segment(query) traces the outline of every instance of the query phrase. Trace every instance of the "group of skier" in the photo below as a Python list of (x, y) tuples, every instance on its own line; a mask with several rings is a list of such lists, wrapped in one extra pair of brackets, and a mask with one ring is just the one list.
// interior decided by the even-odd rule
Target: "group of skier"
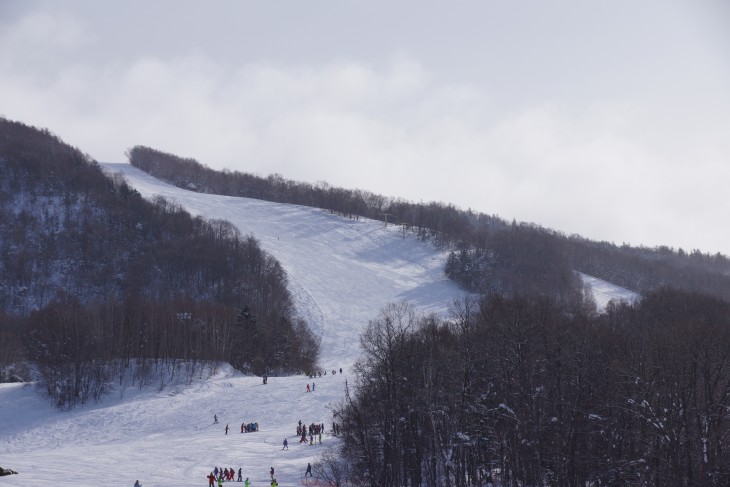
[[(234, 481), (236, 473), (233, 468), (226, 468), (220, 469), (216, 466), (213, 471), (207, 476), (209, 483), (209, 487), (221, 487), (225, 481), (226, 482)], [(250, 487), (251, 482), (247, 476), (245, 480), (242, 480), (242, 468), (239, 468), (237, 482), (243, 482), (245, 487)], [(270, 469), (271, 487), (278, 487), (278, 482), (275, 476), (275, 470), (273, 466)], [(307, 468), (305, 474), (305, 478), (308, 474), (312, 478), (312, 468), (311, 463), (307, 463)], [(138, 480), (133, 487), (142, 487)]]
[[(320, 369), (320, 371), (313, 372), (309, 374), (309, 378), (322, 377), (322, 375), (326, 376), (328, 374), (327, 373), (326, 369), (323, 373)], [(336, 369), (332, 369), (331, 373), (332, 375), (336, 375), (337, 371)], [(342, 374), (343, 373), (342, 368), (340, 368), (338, 373)]]
[(301, 420), (299, 420), (297, 428), (297, 436), (301, 436), (303, 434), (316, 435), (324, 432), (324, 423), (318, 424), (312, 423), (308, 426), (305, 424), (303, 425)]
[[(222, 486), (223, 482), (228, 481), (234, 481), (236, 474), (235, 470), (232, 468), (223, 468), (215, 467), (214, 469), (207, 477), (209, 481), (209, 487), (215, 487), (217, 481), (218, 486)], [(238, 473), (237, 482), (244, 482), (242, 478), (242, 468), (238, 468)], [(244, 485), (246, 487), (250, 487), (250, 481), (246, 477)]]
[[(310, 445), (315, 445), (315, 439), (318, 438), (321, 445), (322, 441), (322, 436), (324, 432), (324, 424), (315, 424), (313, 423), (308, 426), (302, 424), (301, 420), (299, 420), (297, 428), (297, 435), (300, 439), (299, 443), (307, 443)], [(307, 439), (307, 435), (309, 435), (309, 440)]]
[[(240, 433), (249, 432), (257, 432), (259, 429), (259, 425), (256, 421), (255, 423), (242, 423), (240, 429)], [(227, 423), (224, 429), (224, 434), (227, 435), (230, 428)], [(218, 423), (217, 415), (214, 415), (214, 424)]]
[(259, 426), (257, 422), (253, 423), (250, 423), (246, 424), (242, 423), (241, 426), (241, 433), (248, 432), (256, 432), (259, 430)]

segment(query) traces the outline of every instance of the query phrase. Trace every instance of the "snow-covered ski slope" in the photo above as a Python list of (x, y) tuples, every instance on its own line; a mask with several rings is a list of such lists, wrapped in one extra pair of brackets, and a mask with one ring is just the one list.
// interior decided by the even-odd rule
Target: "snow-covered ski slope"
[(280, 261), (287, 273), (297, 309), (321, 338), (321, 365), (326, 368), (350, 366), (358, 355), (360, 330), (389, 302), (407, 300), (425, 312), (445, 312), (454, 298), (464, 294), (443, 273), (445, 255), (437, 253), (432, 245), (423, 243), (408, 235), (404, 237), (399, 227), (367, 219), (354, 220), (314, 208), (243, 198), (197, 193), (171, 186), (128, 164), (107, 163), (102, 166), (109, 172), (121, 172), (132, 186), (148, 199), (159, 195), (180, 204), (193, 215), (228, 220), (244, 234), (254, 234), (264, 249)]
[[(341, 400), (349, 370), (315, 379), (315, 391), (307, 394), (305, 386), (313, 381), (303, 376), (271, 377), (265, 386), (258, 377), (245, 377), (225, 366), (221, 371), (210, 379), (201, 379), (188, 386), (168, 386), (161, 390), (154, 386), (141, 390), (133, 387), (115, 391), (97, 404), (92, 403), (67, 412), (56, 411), (34, 385), (0, 384), (0, 466), (18, 471), (18, 475), (0, 477), (0, 487), (61, 487), (132, 486), (137, 479), (145, 487), (179, 487), (208, 486), (206, 477), (216, 466), (243, 470), (243, 478), (249, 477), (255, 487), (269, 486), (269, 470), (273, 465), (280, 487), (300, 486), (307, 463), (312, 462), (336, 440), (328, 434), (332, 424), (332, 410)], [(305, 423), (326, 423), (326, 432), (321, 443), (311, 446), (297, 443), (296, 428), (298, 419)], [(259, 422), (259, 432), (240, 434), (240, 426), (244, 423)], [(290, 449), (282, 451), (282, 443), (286, 436)], [(219, 417), (219, 424), (212, 423), (214, 413)], [(224, 431), (226, 425), (230, 428), (227, 436)]]
[[(270, 485), (269, 468), (274, 466), (280, 487), (300, 485), (307, 464), (337, 440), (326, 434), (323, 445), (301, 446), (295, 436), (297, 421), (325, 423), (328, 433), (332, 423), (332, 411), (342, 399), (346, 381), (359, 354), (359, 333), (386, 303), (406, 299), (425, 312), (443, 313), (462, 292), (443, 276), (443, 254), (390, 226), (367, 220), (352, 221), (317, 209), (238, 198), (195, 193), (167, 185), (126, 164), (104, 164), (105, 170), (123, 173), (131, 185), (147, 198), (161, 195), (177, 202), (193, 214), (232, 221), (244, 234), (252, 233), (287, 271), (298, 310), (322, 339), (321, 365), (330, 373), (314, 380), (315, 392), (305, 392), (310, 379), (304, 376), (271, 377), (265, 386), (257, 377), (245, 377), (226, 367), (209, 380), (201, 379), (188, 386), (117, 389), (97, 404), (90, 404), (65, 413), (52, 408), (41, 391), (28, 384), (0, 384), (0, 466), (19, 471), (20, 475), (0, 477), (0, 486), (30, 487), (131, 486), (138, 478), (144, 487), (168, 486), (187, 487), (208, 485), (205, 477), (215, 466), (243, 468), (243, 478), (249, 477), (255, 487)], [(240, 423), (259, 422), (260, 432), (240, 434)], [(290, 450), (282, 451), (282, 440), (287, 436)], [(603, 297), (611, 295), (611, 285), (605, 284)], [(220, 424), (213, 424), (213, 415), (218, 414)], [(624, 298), (623, 292), (615, 289), (616, 297)], [(332, 368), (345, 373), (332, 376)], [(228, 435), (223, 434), (226, 423), (230, 428)]]
[(604, 311), (609, 301), (613, 300), (620, 301), (624, 301), (630, 303), (636, 302), (640, 297), (637, 293), (595, 277), (580, 273), (580, 276), (584, 284), (590, 288), (598, 309)]

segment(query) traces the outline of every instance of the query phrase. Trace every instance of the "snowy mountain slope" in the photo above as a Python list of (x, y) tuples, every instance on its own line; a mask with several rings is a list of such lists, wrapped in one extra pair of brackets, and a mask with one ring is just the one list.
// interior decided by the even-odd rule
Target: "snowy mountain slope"
[(580, 273), (579, 274), (584, 284), (590, 288), (599, 311), (604, 310), (609, 301), (613, 300), (618, 301), (624, 301), (630, 303), (636, 302), (641, 297), (637, 293), (595, 277)]
[[(337, 439), (325, 434), (324, 445), (304, 446), (294, 437), (297, 421), (324, 423), (330, 431), (334, 411), (342, 397), (348, 374), (359, 353), (358, 334), (386, 303), (406, 298), (425, 312), (444, 312), (461, 291), (443, 276), (443, 258), (433, 248), (399, 232), (399, 228), (368, 220), (351, 220), (316, 209), (247, 199), (194, 193), (167, 185), (126, 164), (104, 164), (105, 170), (124, 173), (130, 184), (148, 198), (158, 194), (176, 201), (193, 214), (229, 220), (244, 233), (253, 233), (264, 248), (278, 259), (287, 271), (299, 313), (311, 324), (322, 340), (321, 365), (329, 371), (342, 367), (345, 374), (328, 375), (315, 379), (315, 392), (305, 393), (308, 377), (271, 377), (268, 384), (225, 368), (209, 380), (203, 378), (190, 385), (140, 390), (134, 387), (115, 391), (100, 402), (63, 413), (52, 408), (41, 391), (24, 384), (0, 384), (0, 466), (20, 471), (20, 475), (0, 478), (0, 487), (131, 485), (139, 478), (143, 486), (205, 486), (205, 477), (215, 465), (242, 469), (256, 487), (269, 485), (269, 467), (274, 466), (280, 487), (300, 485), (305, 466)], [(260, 432), (239, 434), (241, 422), (259, 422)], [(289, 451), (281, 451), (284, 437), (289, 437)], [(213, 414), (217, 414), (221, 424), (212, 425)], [(223, 430), (227, 423), (231, 428), (227, 436)]]
[(313, 208), (242, 198), (196, 193), (171, 186), (128, 164), (107, 163), (102, 166), (109, 172), (121, 172), (132, 186), (149, 199), (159, 194), (180, 204), (193, 215), (229, 220), (244, 234), (252, 234), (260, 241), (263, 248), (279, 260), (287, 272), (298, 310), (322, 337), (321, 365), (326, 368), (350, 366), (358, 355), (358, 334), (386, 303), (407, 298), (425, 312), (445, 312), (454, 298), (464, 293), (442, 274), (445, 255), (436, 253), (431, 245), (422, 243), (408, 235), (404, 238), (398, 227), (367, 219), (353, 220)]

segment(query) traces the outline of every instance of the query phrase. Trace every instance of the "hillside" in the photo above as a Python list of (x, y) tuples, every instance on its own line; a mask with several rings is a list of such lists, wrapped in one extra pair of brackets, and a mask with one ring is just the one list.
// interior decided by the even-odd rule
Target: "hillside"
[[(279, 175), (263, 177), (248, 173), (213, 170), (193, 159), (180, 157), (143, 146), (136, 146), (128, 152), (130, 163), (154, 176), (179, 187), (205, 193), (252, 197), (265, 200), (318, 207), (352, 218), (365, 217), (389, 221), (397, 224), (420, 239), (432, 241), (438, 246), (451, 251), (445, 266), (446, 274), (467, 290), (480, 293), (517, 294), (550, 294), (568, 301), (580, 300), (581, 281), (575, 278), (574, 271), (594, 276), (640, 294), (668, 287), (694, 292), (700, 292), (730, 301), (730, 259), (719, 253), (713, 254), (666, 247), (648, 248), (593, 241), (577, 235), (566, 236), (560, 232), (529, 223), (507, 222), (497, 216), (456, 208), (452, 205), (437, 202), (416, 203), (364, 191), (333, 187), (323, 183), (315, 185), (285, 179)], [(459, 185), (456, 178), (451, 184)]]
[[(0, 478), (0, 486), (45, 486), (51, 483), (59, 487), (97, 484), (112, 477), (115, 484), (130, 485), (138, 478), (144, 486), (206, 486), (204, 478), (215, 465), (241, 467), (256, 487), (268, 485), (268, 468), (275, 466), (280, 487), (298, 486), (305, 467), (337, 440), (329, 435), (334, 411), (342, 401), (346, 379), (353, 383), (352, 363), (360, 356), (359, 335), (369, 320), (373, 319), (386, 303), (406, 299), (423, 311), (443, 314), (462, 290), (442, 275), (444, 253), (435, 252), (431, 245), (402, 234), (399, 228), (368, 219), (353, 220), (312, 208), (265, 202), (258, 200), (201, 194), (172, 187), (126, 164), (103, 164), (104, 171), (123, 174), (131, 185), (148, 199), (161, 194), (197, 215), (230, 219), (238, 228), (254, 233), (266, 249), (286, 267), (295, 305), (301, 316), (312, 324), (322, 342), (320, 364), (330, 373), (314, 380), (316, 391), (307, 395), (305, 386), (313, 381), (303, 376), (271, 377), (265, 387), (258, 377), (244, 376), (226, 366), (209, 380), (199, 380), (188, 386), (169, 385), (163, 388), (114, 387), (111, 394), (65, 413), (52, 408), (41, 390), (22, 384), (0, 384), (0, 421), (5, 426), (0, 433), (1, 466), (19, 471), (22, 475)], [(325, 423), (327, 433), (322, 447), (298, 445), (294, 432), (298, 420)], [(241, 422), (259, 421), (261, 432), (241, 435), (238, 431)], [(280, 450), (284, 436), (289, 438), (289, 451)], [(212, 415), (218, 414), (221, 424), (213, 426)], [(332, 375), (330, 370), (343, 368), (343, 374)], [(224, 436), (225, 423), (233, 429)]]
[[(265, 385), (259, 376), (245, 375), (220, 362), (206, 361), (193, 374), (162, 361), (141, 362), (154, 373), (141, 381), (134, 357), (103, 382), (106, 391), (64, 413), (51, 406), (44, 389), (22, 384), (0, 385), (0, 418), (7, 426), (0, 434), (1, 466), (22, 472), (0, 480), (3, 485), (96, 485), (104, 475), (130, 484), (139, 478), (145, 486), (200, 485), (215, 465), (239, 468), (258, 485), (268, 485), (268, 469), (275, 466), (281, 487), (300, 485), (306, 463), (314, 463), (317, 476), (325, 446), (301, 446), (293, 434), (298, 420), (326, 424), (325, 445), (344, 447), (332, 455), (347, 462), (371, 487), (404, 485), (405, 480), (435, 486), (446, 476), (472, 480), (484, 475), (515, 476), (532, 485), (548, 476), (562, 485), (578, 480), (685, 479), (695, 477), (725, 479), (730, 466), (724, 457), (728, 426), (722, 414), (730, 399), (730, 375), (724, 361), (728, 340), (728, 304), (704, 295), (671, 291), (648, 294), (637, 305), (609, 305), (598, 317), (588, 309), (539, 295), (517, 298), (462, 299), (465, 293), (442, 272), (450, 254), (398, 226), (310, 207), (201, 193), (170, 186), (127, 164), (104, 164), (100, 166), (117, 187), (129, 182), (130, 193), (173, 211), (179, 219), (189, 210), (194, 221), (220, 220), (216, 228), (257, 237), (261, 248), (285, 270), (295, 321), (309, 322), (321, 347), (319, 366), (328, 374), (311, 378), (301, 375), (270, 377)], [(80, 313), (82, 320), (67, 320), (67, 308), (51, 305), (30, 316), (54, 337), (80, 337), (116, 315), (94, 309)], [(602, 307), (614, 296), (633, 300), (635, 294), (589, 275), (581, 275)], [(259, 433), (238, 433), (241, 423), (258, 422)], [(689, 471), (663, 460), (677, 456), (688, 459)], [(343, 422), (343, 435), (337, 438), (330, 435), (332, 421)], [(685, 418), (686, 414), (708, 418), (707, 429)], [(223, 319), (248, 322), (251, 316), (243, 313)], [(702, 454), (704, 431), (714, 440)], [(90, 318), (91, 329), (69, 326)], [(192, 252), (205, 254), (205, 247), (195, 247)], [(280, 449), (285, 436), (290, 450)], [(173, 371), (185, 380), (172, 380)], [(215, 413), (222, 423), (211, 424)]]
[[(324, 447), (298, 445), (294, 432), (297, 422), (324, 422), (329, 433), (334, 409), (340, 410), (346, 381), (364, 391), (368, 376), (354, 373), (353, 364), (361, 355), (359, 337), (387, 303), (407, 299), (420, 311), (444, 314), (454, 300), (464, 292), (442, 275), (446, 254), (393, 226), (366, 219), (352, 219), (313, 208), (199, 193), (175, 188), (125, 164), (103, 164), (106, 173), (123, 173), (132, 186), (149, 200), (162, 195), (199, 216), (209, 215), (231, 220), (236, 227), (256, 234), (263, 249), (275, 256), (287, 270), (294, 303), (300, 316), (313, 324), (322, 346), (320, 366), (331, 373), (313, 380), (303, 376), (271, 377), (265, 386), (258, 377), (245, 376), (224, 366), (210, 380), (194, 380), (188, 387), (173, 384), (140, 390), (126, 378), (98, 403), (90, 402), (67, 413), (51, 408), (42, 391), (20, 384), (0, 385), (0, 421), (13, 425), (0, 432), (0, 455), (5, 467), (21, 471), (21, 475), (0, 479), (1, 485), (94, 485), (110, 477), (130, 485), (139, 478), (144, 486), (204, 486), (204, 477), (215, 465), (241, 468), (256, 486), (268, 485), (268, 469), (274, 465), (281, 487), (300, 485), (306, 462), (315, 462), (326, 447), (340, 442), (327, 433)], [(653, 399), (649, 391), (625, 391), (625, 374), (633, 373), (624, 357), (639, 352), (614, 345), (636, 330), (648, 337), (631, 341), (632, 347), (678, 336), (665, 337), (661, 329), (640, 332), (642, 322), (652, 323), (663, 303), (654, 300), (653, 308), (637, 314), (629, 309), (615, 308), (594, 327), (586, 317), (571, 318), (584, 327), (577, 337), (558, 309), (544, 316), (541, 306), (525, 337), (518, 342), (510, 334), (522, 331), (497, 328), (470, 342), (480, 352), (473, 356), (480, 368), (520, 356), (509, 353), (514, 344), (530, 343), (530, 357), (551, 367), (535, 367), (519, 393), (530, 395), (552, 381), (553, 373), (565, 374), (566, 384), (579, 378), (593, 391), (608, 391)], [(641, 431), (652, 441), (654, 433), (635, 428), (634, 410), (615, 417), (603, 414), (603, 396), (593, 393), (587, 396), (577, 392), (566, 397), (592, 405), (577, 417), (566, 410), (555, 425), (577, 421), (582, 427), (593, 424), (623, 425), (621, 441), (636, 442), (632, 436)], [(552, 393), (546, 392), (537, 411), (521, 401), (514, 403), (514, 390), (506, 398), (469, 394), (468, 401), (501, 401), (512, 414), (550, 414)], [(462, 366), (469, 363), (458, 359), (436, 369), (450, 378), (443, 389), (459, 389)], [(516, 435), (542, 434), (504, 421), (500, 434)], [(587, 276), (582, 277), (593, 286), (602, 286), (602, 301), (616, 292), (632, 295)], [(665, 360), (663, 373), (673, 375), (681, 363), (660, 355), (646, 358)], [(241, 422), (257, 421), (261, 426), (259, 433), (237, 433)], [(412, 406), (428, 405), (405, 387), (403, 392)], [(565, 346), (564, 371), (550, 350)], [(609, 350), (628, 369), (616, 368), (604, 356)], [(409, 354), (402, 362), (428, 360), (428, 354)], [(533, 456), (530, 443), (514, 450), (514, 454)], [(372, 419), (378, 421), (404, 413), (394, 410)], [(408, 368), (408, 374), (423, 378), (422, 367)], [(442, 348), (455, 344), (444, 330)], [(289, 438), (289, 451), (280, 450), (284, 436)], [(581, 434), (599, 434), (598, 428), (581, 429)], [(662, 388), (656, 404), (662, 404), (668, 394)], [(306, 384), (316, 383), (316, 392), (306, 393)], [(562, 436), (572, 431), (568, 428), (550, 432)], [(212, 426), (212, 414), (218, 414), (221, 424)], [(488, 313), (484, 317), (494, 316), (498, 327), (504, 317)], [(557, 442), (549, 454), (562, 455)], [(443, 419), (456, 422), (460, 416), (446, 415)], [(459, 442), (460, 430), (452, 430), (453, 438)], [(451, 392), (444, 397), (458, 399), (460, 394)], [(702, 316), (701, 312), (688, 308), (690, 315)], [(620, 316), (638, 315), (624, 323)], [(227, 423), (232, 428), (227, 436), (222, 429)], [(695, 345), (683, 339), (676, 346)], [(342, 367), (344, 374), (330, 374)], [(471, 356), (467, 347), (462, 358)], [(606, 337), (600, 330), (611, 330)], [(380, 381), (371, 382), (376, 390)]]
[[(404, 236), (399, 227), (368, 219), (350, 219), (317, 208), (269, 202), (260, 200), (198, 193), (169, 185), (128, 164), (103, 163), (103, 168), (111, 174), (121, 173), (131, 185), (147, 199), (162, 196), (181, 205), (194, 215), (221, 218), (231, 222), (237, 227), (256, 236), (263, 248), (277, 259), (287, 271), (296, 307), (322, 338), (320, 350), (321, 364), (326, 369), (339, 363), (349, 366), (358, 356), (357, 336), (367, 322), (389, 301), (409, 300), (425, 312), (444, 313), (455, 297), (465, 294), (443, 275), (444, 253), (437, 252), (431, 245), (409, 235)], [(334, 356), (336, 364), (329, 364)]]
[(257, 240), (222, 220), (196, 218), (164, 199), (146, 200), (119, 178), (108, 178), (95, 161), (46, 131), (0, 119), (0, 332), (0, 378), (4, 378), (7, 363), (32, 361), (46, 380), (48, 391), (64, 407), (102, 394), (106, 381), (133, 360), (171, 365), (179, 359), (198, 366), (207, 361), (227, 361), (242, 369), (274, 373), (312, 370), (318, 348), (305, 322), (295, 315), (284, 269), (273, 257), (262, 250)]
[[(351, 367), (359, 355), (359, 332), (386, 302), (409, 299), (426, 312), (444, 313), (453, 299), (463, 293), (442, 274), (443, 254), (435, 253), (432, 246), (411, 238), (404, 238), (398, 228), (365, 219), (354, 221), (311, 208), (195, 193), (174, 188), (126, 164), (103, 164), (105, 171), (123, 172), (132, 186), (148, 199), (163, 194), (195, 214), (229, 219), (243, 231), (253, 232), (287, 270), (295, 304), (301, 316), (313, 324), (321, 340), (320, 365), (330, 373), (315, 380), (316, 392), (307, 395), (305, 386), (313, 381), (303, 376), (271, 377), (265, 387), (259, 377), (247, 377), (227, 368), (209, 380), (199, 381), (188, 387), (171, 385), (158, 392), (156, 388), (115, 390), (100, 401), (62, 413), (52, 408), (39, 390), (19, 384), (0, 385), (0, 422), (14, 425), (0, 431), (0, 455), (5, 467), (20, 471), (22, 475), (0, 478), (0, 485), (44, 486), (51, 482), (59, 487), (98, 484), (102, 478), (129, 485), (139, 478), (144, 486), (202, 486), (213, 465), (241, 467), (257, 486), (268, 485), (268, 467), (275, 466), (280, 487), (298, 486), (306, 463), (315, 459), (334, 438), (325, 435), (325, 446), (304, 447), (293, 437), (297, 422), (323, 422), (329, 432), (334, 410), (343, 398), (345, 380), (352, 377)], [(238, 431), (241, 421), (259, 421), (261, 432), (241, 435)], [(283, 437), (289, 436), (290, 450), (281, 452)], [(218, 414), (222, 424), (212, 426), (212, 414)], [(233, 429), (226, 437), (222, 429), (228, 422)], [(344, 373), (333, 376), (330, 370), (342, 368)]]

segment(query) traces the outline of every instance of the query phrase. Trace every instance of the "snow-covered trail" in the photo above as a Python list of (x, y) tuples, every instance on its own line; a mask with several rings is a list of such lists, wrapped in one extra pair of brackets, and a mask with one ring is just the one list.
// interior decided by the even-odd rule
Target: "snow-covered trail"
[[(126, 389), (122, 398), (118, 391), (106, 397), (98, 404), (90, 404), (68, 412), (59, 412), (52, 407), (35, 386), (20, 384), (0, 384), (0, 466), (18, 471), (19, 475), (0, 477), (0, 486), (54, 487), (117, 485), (130, 487), (138, 478), (144, 487), (164, 486), (179, 487), (207, 486), (206, 477), (215, 466), (242, 468), (244, 478), (249, 477), (255, 487), (269, 485), (269, 468), (274, 466), (280, 487), (299, 486), (306, 466), (337, 440), (329, 435), (332, 423), (332, 411), (342, 399), (347, 372), (314, 379), (315, 391), (307, 394), (305, 386), (313, 381), (303, 376), (270, 378), (265, 386), (258, 377), (244, 377), (229, 368), (225, 368), (210, 380), (202, 379), (189, 386), (169, 386), (160, 391), (153, 387), (141, 391), (135, 388)], [(326, 428), (323, 443), (312, 446), (300, 444), (295, 434), (298, 420), (306, 424), (323, 422)], [(244, 423), (259, 422), (260, 432), (240, 434), (240, 425)], [(288, 438), (289, 450), (282, 451), (283, 439)], [(219, 424), (213, 424), (213, 414), (219, 417)], [(228, 434), (223, 433), (227, 423), (230, 428)]]
[(128, 164), (104, 163), (105, 171), (122, 173), (131, 185), (147, 199), (159, 195), (177, 202), (192, 214), (231, 221), (243, 234), (253, 234), (260, 242), (263, 248), (279, 260), (288, 273), (292, 293), (299, 311), (321, 337), (321, 365), (328, 369), (351, 366), (359, 353), (358, 337), (361, 330), (388, 302), (408, 300), (425, 312), (444, 313), (454, 298), (464, 293), (443, 275), (444, 255), (436, 252), (432, 245), (423, 243), (408, 235), (404, 236), (398, 227), (367, 219), (351, 220), (320, 209), (244, 198), (196, 193), (169, 185)]
[(581, 273), (579, 274), (584, 284), (590, 288), (599, 311), (605, 310), (608, 302), (613, 300), (618, 301), (624, 301), (628, 303), (633, 303), (640, 299), (640, 295), (627, 289), (595, 277)]

